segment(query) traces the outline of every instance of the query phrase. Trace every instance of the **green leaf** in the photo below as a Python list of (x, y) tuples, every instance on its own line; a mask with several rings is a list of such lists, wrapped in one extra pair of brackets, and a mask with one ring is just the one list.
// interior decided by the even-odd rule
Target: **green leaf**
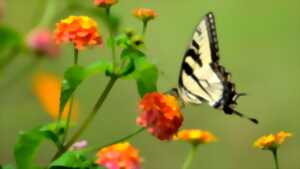
[(90, 65), (86, 67), (82, 67), (77, 65), (71, 67), (66, 70), (64, 75), (64, 79), (62, 83), (62, 88), (60, 98), (60, 112), (62, 112), (63, 111), (66, 104), (75, 91), (78, 87), (85, 79), (95, 75), (102, 72), (111, 72), (112, 70), (112, 64), (109, 62), (105, 60), (101, 60), (97, 62)]
[(64, 153), (61, 157), (54, 161), (51, 165), (51, 169), (53, 169), (59, 167), (76, 168), (81, 168), (83, 164), (86, 160), (85, 156), (79, 151), (71, 151)]
[(102, 167), (101, 167), (94, 163), (95, 159), (94, 158), (90, 159), (89, 160), (86, 156), (87, 151), (69, 151), (65, 153), (59, 158), (50, 164), (50, 169), (59, 169), (63, 168), (68, 169), (106, 169)]
[(138, 89), (138, 91), (141, 97), (142, 97), (147, 93), (157, 91), (158, 72), (158, 71), (157, 67), (153, 64), (149, 63), (145, 58), (141, 58), (137, 60), (136, 61), (137, 70), (134, 74), (134, 78), (135, 77)]
[(123, 74), (125, 78), (134, 79), (136, 80), (139, 93), (141, 97), (146, 93), (150, 92), (157, 91), (158, 71), (157, 67), (155, 65), (148, 61), (148, 60), (145, 56), (145, 54), (138, 50), (133, 48), (127, 48), (129, 49), (124, 49), (121, 56), (123, 60), (129, 60), (129, 62), (133, 62), (133, 65), (130, 65), (125, 69), (127, 74)]
[(1, 51), (5, 48), (20, 48), (23, 44), (23, 40), (21, 34), (14, 30), (14, 29), (4, 26), (0, 26), (0, 45), (0, 51)]
[(109, 61), (105, 60), (101, 60), (99, 61), (94, 63), (90, 65), (85, 68), (85, 74), (86, 78), (93, 76), (100, 73), (108, 71), (108, 72), (112, 72), (112, 65)]
[[(36, 128), (29, 131), (20, 133), (16, 144), (14, 149), (14, 153), (17, 166), (18, 169), (38, 169), (42, 168), (36, 165), (34, 160), (35, 160), (36, 153), (39, 146), (44, 140), (50, 140), (56, 144), (57, 145), (61, 145), (58, 141), (58, 134), (56, 134), (56, 127), (56, 123), (52, 123), (54, 124), (47, 124), (47, 125)], [(65, 128), (60, 125), (59, 124), (58, 129), (61, 130), (61, 128)]]
[(11, 165), (7, 165), (1, 166), (0, 164), (0, 169), (13, 169), (15, 168)]
[(64, 75), (64, 79), (62, 83), (62, 88), (60, 98), (60, 112), (63, 112), (65, 106), (67, 102), (79, 85), (83, 80), (85, 77), (85, 70), (83, 67), (76, 65), (71, 67), (66, 70)]

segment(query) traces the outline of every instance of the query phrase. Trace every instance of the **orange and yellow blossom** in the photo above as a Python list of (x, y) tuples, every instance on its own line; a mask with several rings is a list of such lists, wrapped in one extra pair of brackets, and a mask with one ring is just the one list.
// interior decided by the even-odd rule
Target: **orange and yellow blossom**
[(272, 150), (277, 149), (280, 145), (284, 143), (285, 139), (292, 136), (292, 134), (288, 132), (282, 131), (281, 131), (276, 134), (271, 134), (264, 136), (260, 137), (254, 144), (255, 147), (262, 149), (267, 149)]
[(174, 137), (175, 140), (180, 140), (188, 142), (196, 145), (201, 144), (205, 144), (213, 142), (217, 140), (215, 136), (211, 133), (210, 132), (198, 129), (183, 129), (185, 130), (180, 130)]
[(138, 8), (133, 10), (133, 15), (137, 18), (145, 22), (149, 22), (147, 21), (154, 19), (156, 16), (157, 18), (157, 16), (156, 12), (152, 9), (144, 8)]
[(95, 0), (94, 2), (96, 6), (103, 7), (110, 7), (115, 4), (118, 3), (118, 0)]
[[(59, 112), (59, 103), (61, 87), (61, 79), (52, 74), (44, 73), (40, 73), (36, 75), (35, 75), (33, 79), (33, 88), (34, 92), (45, 111), (49, 113), (50, 116), (54, 119), (58, 118)], [(73, 105), (72, 114), (72, 120), (76, 121), (77, 119), (77, 114), (79, 107), (77, 102), (76, 101)], [(63, 110), (62, 117), (63, 119), (67, 119), (68, 111), (69, 113), (70, 103), (68, 102), (65, 107), (64, 112)]]
[(109, 146), (101, 149), (97, 154), (97, 158), (96, 163), (107, 168), (108, 169), (141, 169), (141, 158), (140, 158), (138, 150), (129, 143), (127, 142), (122, 142), (124, 143), (120, 143)]
[(70, 16), (67, 18), (62, 20), (56, 24), (55, 37), (56, 43), (60, 44), (64, 42), (70, 42), (74, 44), (75, 48), (79, 49), (83, 49), (84, 47), (97, 45), (101, 46), (103, 45), (103, 41), (101, 36), (100, 35), (97, 30), (97, 22), (92, 19), (86, 16)]
[(183, 121), (183, 117), (181, 112), (180, 107), (175, 97), (170, 95), (165, 95), (161, 93), (157, 92), (152, 92), (154, 93), (149, 93), (144, 95), (143, 99), (140, 101), (139, 105), (141, 112), (137, 119), (137, 123), (143, 127), (147, 128), (150, 133), (156, 137), (161, 140), (168, 140), (172, 139), (173, 135), (177, 133)]

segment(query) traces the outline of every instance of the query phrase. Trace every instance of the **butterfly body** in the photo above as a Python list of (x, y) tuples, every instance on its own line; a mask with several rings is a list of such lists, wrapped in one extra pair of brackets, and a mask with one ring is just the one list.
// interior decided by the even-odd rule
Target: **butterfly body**
[[(183, 59), (179, 78), (178, 87), (175, 91), (184, 103), (197, 104), (207, 103), (212, 107), (223, 110), (227, 114), (236, 114), (243, 117), (245, 116), (241, 113), (237, 112), (234, 108), (237, 103), (238, 97), (244, 95), (236, 92), (234, 83), (230, 81), (230, 73), (226, 71), (224, 67), (219, 64), (219, 49), (218, 45), (215, 21), (213, 13), (209, 12), (200, 23), (197, 27), (195, 32), (193, 35), (193, 40), (186, 51)], [(256, 119), (246, 117), (253, 122), (257, 123)]]

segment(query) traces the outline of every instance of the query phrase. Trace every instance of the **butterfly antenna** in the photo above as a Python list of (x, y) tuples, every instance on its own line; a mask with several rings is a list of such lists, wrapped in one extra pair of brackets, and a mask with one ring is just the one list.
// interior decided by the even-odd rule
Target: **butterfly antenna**
[(242, 118), (245, 118), (256, 124), (260, 123), (259, 122), (257, 119), (247, 116), (237, 111), (234, 111), (232, 112)]

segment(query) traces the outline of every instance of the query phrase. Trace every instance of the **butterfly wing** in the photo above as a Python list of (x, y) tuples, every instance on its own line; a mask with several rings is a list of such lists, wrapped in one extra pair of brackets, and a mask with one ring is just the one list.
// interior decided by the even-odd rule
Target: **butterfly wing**
[(215, 69), (219, 59), (218, 52), (218, 46), (216, 30), (215, 21), (214, 17), (212, 13), (208, 13), (200, 23), (197, 27), (195, 32), (193, 36), (193, 40), (185, 54), (184, 58), (182, 62), (182, 67), (180, 72), (179, 83), (178, 90), (179, 88), (179, 93), (184, 102), (190, 103), (199, 104), (203, 102), (208, 102), (212, 106), (217, 105), (223, 97), (224, 87), (222, 80), (219, 76)]
[(194, 33), (192, 42), (186, 52), (182, 62), (177, 92), (185, 103), (190, 103), (199, 104), (206, 102), (214, 108), (222, 109), (227, 114), (235, 114), (241, 117), (244, 117), (255, 123), (259, 123), (256, 119), (244, 115), (233, 108), (237, 103), (238, 97), (244, 95), (236, 92), (234, 83), (230, 81), (230, 73), (226, 71), (224, 67), (219, 64), (219, 53), (216, 29), (215, 21), (213, 13), (209, 12), (204, 18), (197, 27), (195, 33)]

